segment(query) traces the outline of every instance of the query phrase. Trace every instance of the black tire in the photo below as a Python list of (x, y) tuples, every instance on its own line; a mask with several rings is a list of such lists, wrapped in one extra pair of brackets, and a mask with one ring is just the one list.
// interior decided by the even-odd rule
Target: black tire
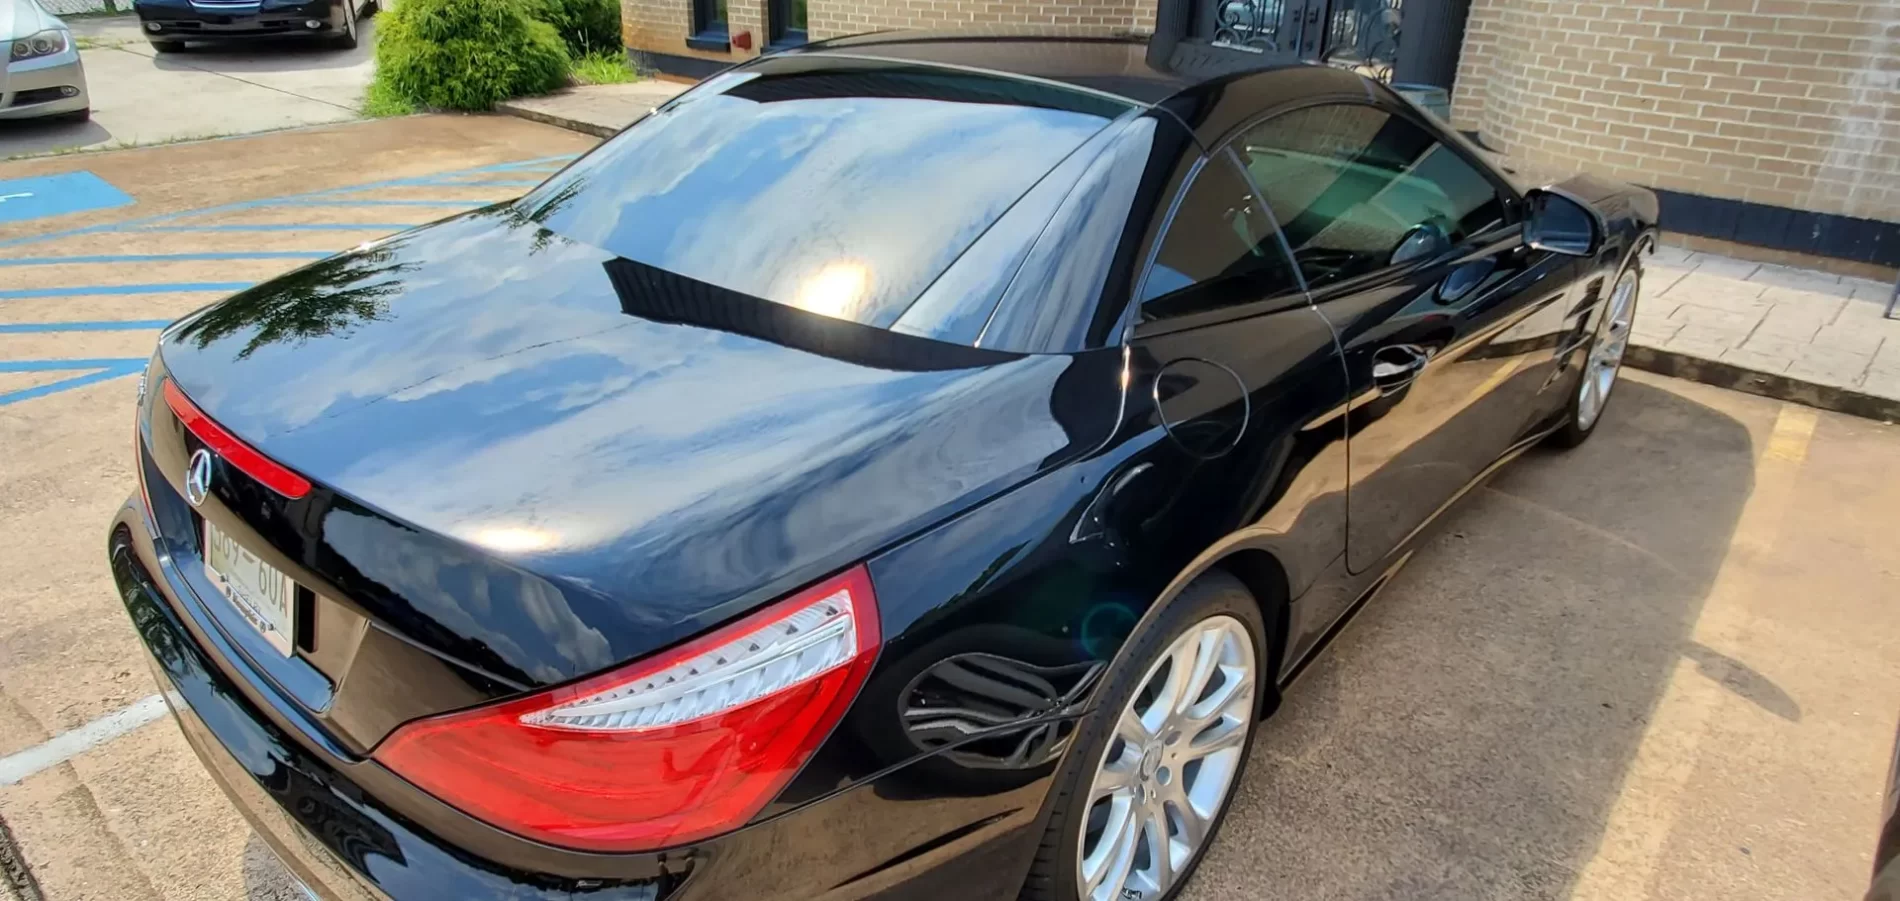
[[(1150, 622), (1130, 638), (1124, 653), (1105, 678), (1095, 712), (1083, 722), (1078, 736), (1056, 777), (1047, 827), (1021, 896), (1028, 901), (1078, 901), (1080, 894), (1076, 882), (1081, 835), (1088, 811), (1076, 800), (1087, 792), (1096, 768), (1109, 746), (1112, 722), (1140, 688), (1139, 682), (1178, 636), (1211, 617), (1226, 614), (1242, 622), (1253, 640), (1257, 680), (1253, 694), (1255, 710), (1271, 688), (1270, 631), (1252, 594), (1234, 577), (1215, 570), (1193, 581)], [(1215, 839), (1246, 772), (1246, 762), (1259, 729), (1257, 722), (1247, 735), (1227, 799), (1209, 823), (1205, 839), (1165, 892), (1141, 901), (1168, 901), (1182, 892)]]
[[(1587, 356), (1590, 351), (1587, 347), (1585, 362), (1580, 366), (1578, 378), (1573, 381), (1569, 399), (1563, 414), (1563, 424), (1545, 440), (1548, 445), (1560, 450), (1574, 449), (1586, 441), (1602, 422), (1610, 402), (1615, 396), (1614, 389), (1604, 398), (1595, 419), (1586, 426), (1580, 423), (1581, 393), (1584, 378), (1588, 377), (1590, 370)], [(1626, 273), (1636, 276), (1636, 294), (1632, 301), (1631, 313), (1632, 321), (1641, 301), (1642, 267), (1638, 258), (1632, 257), (1626, 271), (1618, 274), (1618, 284)], [(1606, 304), (1610, 302), (1607, 294), (1602, 301), (1606, 306), (1606, 312), (1597, 323), (1597, 333), (1592, 340), (1592, 349), (1610, 322)], [(1606, 291), (1613, 292), (1616, 287), (1614, 282)], [(1617, 366), (1620, 381), (1621, 360)]]
[(149, 43), (154, 50), (159, 53), (179, 53), (186, 51), (186, 43), (181, 40), (150, 39)]
[(331, 46), (337, 49), (346, 50), (354, 49), (359, 45), (358, 28), (358, 15), (355, 8), (355, 0), (343, 0), (342, 8), (345, 16), (346, 31), (331, 38)]
[(90, 121), (91, 111), (89, 107), (81, 110), (58, 115), (54, 118), (58, 121), (73, 123), (84, 123)]

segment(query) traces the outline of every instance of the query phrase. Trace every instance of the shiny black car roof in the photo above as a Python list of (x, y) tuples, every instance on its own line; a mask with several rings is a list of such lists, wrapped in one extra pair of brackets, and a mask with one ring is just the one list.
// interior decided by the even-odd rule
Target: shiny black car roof
[[(1178, 95), (1196, 93), (1239, 73), (1302, 65), (1296, 56), (1219, 46), (1201, 41), (1185, 41), (1123, 31), (1063, 29), (1050, 31), (976, 29), (960, 30), (872, 32), (813, 43), (793, 52), (811, 55), (868, 58), (968, 68), (1062, 83), (1113, 95), (1149, 106)], [(1341, 79), (1356, 79), (1349, 73), (1339, 71)]]

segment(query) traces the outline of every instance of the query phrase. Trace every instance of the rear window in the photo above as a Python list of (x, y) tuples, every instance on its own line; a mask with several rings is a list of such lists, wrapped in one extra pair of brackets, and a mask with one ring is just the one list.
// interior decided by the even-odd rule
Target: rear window
[(1063, 158), (1129, 106), (1101, 95), (1028, 81), (940, 68), (840, 59), (789, 57), (721, 75), (623, 133), (520, 200), (522, 211), (551, 231), (628, 259), (738, 292), (852, 321), (886, 328), (996, 219)]

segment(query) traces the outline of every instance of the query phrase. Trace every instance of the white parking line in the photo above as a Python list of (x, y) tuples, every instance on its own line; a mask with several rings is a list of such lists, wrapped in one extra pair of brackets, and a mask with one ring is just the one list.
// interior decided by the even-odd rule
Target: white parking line
[(36, 773), (64, 762), (97, 746), (163, 717), (168, 710), (162, 695), (154, 694), (116, 712), (108, 714), (44, 742), (0, 759), (0, 785), (13, 785)]

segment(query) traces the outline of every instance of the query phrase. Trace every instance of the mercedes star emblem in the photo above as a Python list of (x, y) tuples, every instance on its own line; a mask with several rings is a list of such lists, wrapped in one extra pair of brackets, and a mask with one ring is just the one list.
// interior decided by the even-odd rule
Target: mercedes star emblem
[(209, 492), (213, 476), (213, 460), (207, 449), (199, 449), (190, 457), (184, 483), (186, 499), (195, 507), (201, 504)]

